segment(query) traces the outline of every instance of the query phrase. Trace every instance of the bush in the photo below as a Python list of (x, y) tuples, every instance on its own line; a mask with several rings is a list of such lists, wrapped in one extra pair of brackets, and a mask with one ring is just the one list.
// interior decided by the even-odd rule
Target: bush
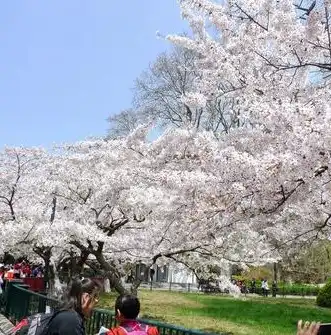
[(331, 307), (331, 280), (329, 280), (324, 287), (320, 289), (318, 294), (316, 302), (318, 306), (325, 307)]
[(317, 296), (319, 291), (319, 287), (317, 285), (307, 284), (290, 284), (280, 283), (278, 287), (278, 294), (285, 296), (289, 295), (298, 296)]

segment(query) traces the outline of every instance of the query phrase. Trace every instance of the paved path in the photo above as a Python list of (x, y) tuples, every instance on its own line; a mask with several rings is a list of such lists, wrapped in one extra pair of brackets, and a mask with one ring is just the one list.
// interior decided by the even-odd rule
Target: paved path
[[(282, 299), (316, 299), (316, 296), (308, 296), (290, 295), (284, 295), (286, 296), (281, 295), (277, 295), (276, 298)], [(273, 299), (276, 297), (272, 297), (272, 295), (268, 295), (268, 297), (264, 297), (260, 295), (254, 294), (248, 294), (246, 295), (242, 294), (241, 297), (254, 298), (258, 298), (263, 299), (261, 298), (269, 299)]]
[[(160, 283), (153, 284), (155, 283), (152, 284), (156, 286), (153, 286), (152, 290), (155, 291), (170, 291), (177, 292), (196, 293), (200, 294), (226, 296), (231, 296), (231, 295), (223, 293), (205, 293), (201, 291), (199, 291), (195, 285), (190, 286), (190, 291), (188, 291), (188, 287), (184, 285), (182, 287), (178, 284), (174, 284), (172, 285), (170, 290), (167, 282), (166, 284)], [(277, 295), (276, 299), (277, 298), (290, 299), (316, 299), (316, 296), (312, 296), (290, 295)], [(257, 298), (263, 298), (263, 296), (261, 295), (249, 293), (247, 294), (242, 294), (238, 297)], [(150, 289), (150, 284), (142, 283), (139, 288), (146, 289)], [(265, 299), (270, 299), (274, 298), (270, 292), (267, 298)], [(129, 284), (127, 286), (129, 289)]]
[(13, 325), (6, 317), (1, 314), (0, 315), (0, 335), (5, 335), (9, 334), (11, 329), (12, 329)]

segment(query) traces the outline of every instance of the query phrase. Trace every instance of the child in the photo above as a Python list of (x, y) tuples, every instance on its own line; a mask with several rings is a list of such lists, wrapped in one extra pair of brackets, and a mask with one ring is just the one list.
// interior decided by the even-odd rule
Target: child
[(117, 298), (115, 305), (115, 312), (116, 318), (119, 323), (118, 327), (113, 328), (107, 332), (107, 335), (127, 335), (131, 334), (142, 335), (160, 335), (156, 327), (152, 327), (140, 323), (136, 320), (139, 314), (140, 310), (140, 303), (137, 297), (130, 295), (122, 295)]

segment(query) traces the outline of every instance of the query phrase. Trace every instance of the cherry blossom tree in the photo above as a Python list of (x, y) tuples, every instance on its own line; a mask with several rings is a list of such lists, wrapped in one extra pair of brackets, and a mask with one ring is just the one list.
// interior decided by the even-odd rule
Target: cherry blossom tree
[[(151, 144), (145, 138), (147, 132), (143, 129), (139, 130), (123, 141), (116, 141), (85, 143), (74, 148), (81, 156), (83, 169), (74, 170), (74, 175), (79, 176), (78, 183), (87, 182), (84, 187), (69, 187), (76, 192), (65, 195), (67, 199), (74, 199), (77, 194), (77, 190), (81, 190), (78, 198), (83, 200), (84, 215), (79, 214), (78, 219), (84, 218), (83, 226), (79, 227), (76, 238), (71, 237), (72, 243), (79, 248), (86, 248), (106, 267), (101, 255), (112, 255), (112, 265), (121, 263), (124, 259), (131, 262), (143, 261), (146, 265), (171, 260), (193, 267), (198, 263), (213, 264), (224, 261), (231, 262), (265, 262), (267, 257), (261, 257), (267, 249), (268, 242), (263, 235), (258, 234), (249, 220), (245, 220), (240, 209), (246, 196), (233, 182), (233, 169), (220, 163), (220, 156), (224, 150), (210, 133), (197, 133), (186, 130), (170, 131)], [(74, 227), (67, 228), (72, 232), (78, 227), (75, 219)], [(88, 160), (82, 152), (87, 145)], [(74, 158), (76, 165), (78, 156), (76, 151)], [(81, 245), (80, 241), (87, 241), (87, 245)], [(66, 166), (65, 173), (72, 170)], [(73, 181), (72, 175), (67, 179)]]
[[(237, 0), (220, 2), (204, 0), (181, 0), (180, 4), (183, 16), (189, 23), (192, 29), (193, 37), (168, 36), (169, 40), (200, 55), (197, 65), (201, 69), (195, 80), (195, 88), (186, 94), (187, 103), (202, 106), (215, 96), (221, 96), (225, 99), (234, 99), (241, 112), (240, 116), (243, 126), (222, 137), (219, 145), (225, 149), (219, 154), (223, 162), (233, 170), (233, 182), (225, 185), (231, 195), (247, 193), (240, 206), (241, 219), (250, 221), (254, 231), (261, 231), (276, 249), (294, 241), (329, 237), (331, 211), (329, 202), (330, 184), (329, 164), (330, 160), (330, 94), (328, 78), (324, 80), (316, 71), (329, 71), (330, 56), (329, 1), (317, 3), (300, 1), (295, 4), (291, 1), (245, 1)], [(227, 85), (219, 86), (220, 77), (227, 81)], [(231, 217), (235, 217), (233, 207)]]
[[(44, 212), (44, 208), (40, 203), (39, 192), (36, 192), (36, 186), (30, 178), (33, 172), (38, 166), (43, 156), (43, 152), (37, 149), (8, 148), (1, 152), (0, 161), (0, 221), (2, 225), (1, 234), (2, 232), (2, 251), (8, 251), (18, 243), (18, 241), (22, 241), (28, 236), (31, 225), (34, 221), (39, 221)], [(35, 206), (30, 206), (30, 204), (35, 204)]]
[[(227, 133), (231, 128), (239, 126), (240, 122), (234, 101), (230, 99), (223, 100), (223, 96), (216, 96), (203, 106), (187, 104), (186, 91), (189, 95), (194, 87), (194, 79), (198, 74), (196, 61), (199, 59), (199, 55), (189, 49), (176, 47), (169, 52), (161, 53), (151, 65), (136, 79), (134, 89), (133, 108), (121, 111), (119, 114), (111, 115), (108, 119), (110, 126), (108, 133), (109, 138), (115, 138), (121, 136), (125, 136), (132, 132), (138, 125), (152, 122), (158, 126), (160, 130), (159, 132), (168, 127), (181, 128), (189, 126), (198, 130), (212, 131), (217, 139), (224, 133)], [(220, 87), (226, 83), (220, 77), (219, 82)]]
[[(302, 20), (302, 6), (296, 7), (289, 1), (229, 1), (221, 3), (204, 0), (181, 0), (182, 13), (192, 26), (194, 37), (168, 36), (171, 41), (199, 55), (194, 68), (198, 72), (189, 90), (180, 97), (184, 104), (193, 108), (203, 108), (216, 96), (232, 102), (235, 115), (240, 111), (241, 127), (231, 130), (217, 141), (210, 133), (184, 129), (167, 132), (152, 144), (146, 140), (146, 129), (142, 128), (125, 138), (111, 141), (86, 141), (59, 148), (57, 152), (48, 155), (46, 160), (23, 188), (30, 191), (37, 187), (34, 197), (25, 196), (20, 205), (25, 221), (21, 220), (22, 232), (29, 232), (29, 241), (34, 241), (42, 250), (76, 247), (81, 253), (83, 264), (91, 255), (100, 263), (114, 287), (119, 291), (124, 290), (120, 280), (123, 274), (125, 264), (142, 261), (149, 265), (167, 260), (178, 262), (193, 269), (221, 262), (265, 262), (270, 258), (277, 258), (279, 248), (294, 240), (328, 236), (331, 213), (329, 206), (330, 178), (329, 171), (330, 151), (330, 133), (328, 125), (330, 115), (328, 83), (312, 76), (312, 68), (325, 69), (321, 66), (325, 60), (324, 47), (329, 35), (327, 22), (320, 23), (321, 14), (308, 7), (306, 13), (307, 20)], [(19, 220), (12, 215), (10, 193), (3, 193), (8, 218)], [(325, 2), (323, 18), (327, 19), (328, 2)]]
[[(22, 199), (21, 206), (28, 205), (27, 213), (34, 213), (36, 209), (42, 208), (38, 216), (33, 215), (28, 223), (16, 219), (19, 231), (28, 231), (28, 238), (22, 234), (18, 236), (16, 245), (34, 245), (34, 250), (42, 257), (56, 257), (58, 262), (62, 251), (75, 247), (81, 254), (82, 263), (87, 262), (89, 257), (95, 258), (117, 291), (124, 292), (122, 279), (126, 274), (128, 264), (145, 263), (147, 272), (154, 263), (162, 264), (173, 262), (206, 272), (208, 265), (266, 262), (265, 252), (269, 244), (264, 236), (253, 230), (254, 226), (243, 218), (238, 209), (246, 195), (240, 191), (233, 192), (239, 186), (233, 185), (233, 170), (220, 162), (220, 155), (225, 152), (212, 133), (198, 133), (187, 130), (169, 131), (152, 144), (145, 138), (149, 128), (140, 128), (125, 139), (108, 141), (102, 140), (80, 142), (73, 145), (60, 147), (57, 151), (49, 153), (31, 173), (24, 189), (30, 190), (29, 185), (33, 185), (33, 193), (27, 193), (27, 199)], [(136, 277), (131, 288), (135, 292), (141, 281)]]
[[(35, 251), (59, 260), (64, 252), (74, 248), (80, 253), (80, 265), (92, 258), (98, 262), (113, 286), (119, 292), (125, 292), (122, 280), (130, 264), (146, 263), (146, 271), (155, 263), (175, 262), (202, 272), (215, 265), (225, 267), (230, 263), (251, 264), (265, 263), (281, 257), (280, 249), (289, 243), (299, 246), (302, 241), (329, 237), (331, 212), (330, 201), (330, 97), (329, 83), (320, 76), (314, 76), (313, 69), (325, 69), (319, 66), (328, 60), (323, 48), (328, 41), (327, 18), (328, 1), (311, 9), (299, 3), (296, 8), (291, 1), (264, 0), (214, 2), (205, 0), (181, 0), (182, 15), (191, 23), (193, 37), (169, 36), (169, 40), (199, 55), (194, 68), (197, 72), (190, 89), (180, 99), (188, 106), (201, 109), (216, 96), (234, 103), (233, 112), (240, 117), (240, 127), (230, 130), (218, 139), (210, 132), (187, 128), (166, 131), (161, 137), (151, 143), (146, 139), (148, 127), (140, 127), (126, 137), (112, 140), (92, 140), (61, 146), (52, 152), (37, 155), (38, 164), (21, 174), (20, 164), (30, 156), (30, 150), (22, 151), (23, 160), (8, 152), (1, 157), (1, 228), (1, 233), (6, 241), (4, 248), (32, 245)], [(135, 278), (132, 288), (134, 293), (140, 283), (139, 278)], [(320, 47), (309, 43), (319, 39)]]

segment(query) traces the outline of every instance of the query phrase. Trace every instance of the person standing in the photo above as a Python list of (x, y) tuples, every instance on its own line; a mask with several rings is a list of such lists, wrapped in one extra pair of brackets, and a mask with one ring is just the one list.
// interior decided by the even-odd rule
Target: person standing
[(4, 290), (4, 284), (5, 270), (3, 264), (1, 264), (0, 271), (0, 292), (1, 294)]
[(22, 263), (16, 262), (14, 265), (13, 270), (14, 274), (14, 278), (16, 279), (20, 279), (21, 275)]
[[(86, 279), (74, 279), (69, 286), (65, 297), (63, 306), (50, 314), (37, 314), (29, 318), (25, 318), (18, 323), (13, 330), (13, 334), (20, 335), (33, 334), (56, 335), (86, 335), (84, 323), (92, 314), (93, 309), (98, 301), (99, 294), (101, 289), (100, 284), (96, 281), (88, 278)], [(44, 320), (41, 319), (43, 315)]]
[(256, 292), (256, 281), (254, 277), (251, 282), (251, 293), (255, 294)]
[(274, 279), (272, 286), (272, 296), (275, 297), (276, 297), (277, 293), (277, 288), (278, 290), (277, 285), (277, 283)]
[(265, 297), (268, 297), (269, 289), (268, 282), (266, 278), (264, 282), (265, 282), (264, 286), (265, 284)]
[(265, 279), (264, 278), (261, 282), (262, 296), (265, 296), (265, 289), (266, 287), (265, 283)]
[(70, 285), (66, 296), (64, 305), (57, 314), (51, 321), (48, 327), (47, 335), (85, 335), (84, 321), (91, 316), (93, 309), (98, 301), (99, 293), (101, 289), (99, 283), (91, 279), (87, 278), (85, 279), (74, 279)]

